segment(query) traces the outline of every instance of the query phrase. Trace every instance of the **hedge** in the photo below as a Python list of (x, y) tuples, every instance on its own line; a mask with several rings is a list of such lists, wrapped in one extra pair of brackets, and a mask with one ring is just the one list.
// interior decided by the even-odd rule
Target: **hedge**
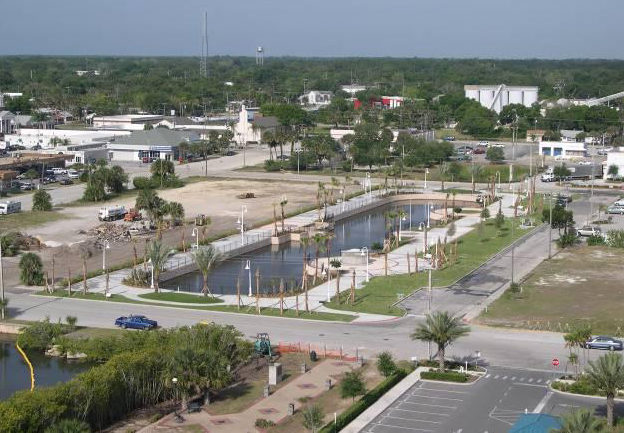
[(467, 374), (450, 371), (443, 372), (435, 371), (430, 371), (426, 372), (421, 372), (421, 379), (429, 380), (433, 380), (455, 382), (467, 382), (469, 378)]
[(331, 433), (342, 430), (344, 428), (387, 392), (408, 375), (404, 370), (397, 370), (394, 374), (386, 379), (377, 386), (367, 393), (359, 400), (353, 404), (345, 411), (336, 418), (336, 424), (332, 421), (323, 427), (318, 433)]

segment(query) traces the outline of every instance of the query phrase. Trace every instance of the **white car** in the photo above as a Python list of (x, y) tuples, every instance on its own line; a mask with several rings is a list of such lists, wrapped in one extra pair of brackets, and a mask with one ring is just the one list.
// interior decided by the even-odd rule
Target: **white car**
[(505, 145), (501, 143), (494, 143), (490, 145), (490, 147), (501, 148), (505, 148)]
[(73, 171), (71, 170), (67, 172), (67, 176), (71, 179), (77, 179), (81, 176), (80, 175), (77, 171)]
[(590, 226), (584, 226), (578, 229), (577, 230), (577, 235), (580, 236), (590, 236), (599, 235), (602, 233), (601, 232), (600, 228), (598, 228)]
[(489, 145), (489, 141), (479, 141), (477, 145), (483, 147), (488, 147)]

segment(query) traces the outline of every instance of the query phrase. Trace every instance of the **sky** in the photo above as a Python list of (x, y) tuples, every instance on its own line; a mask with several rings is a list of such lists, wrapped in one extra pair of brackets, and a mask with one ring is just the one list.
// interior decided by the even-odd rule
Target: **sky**
[(367, 57), (544, 58), (605, 58), (624, 59), (624, 47), (621, 36), (624, 0), (268, 0), (56, 0), (0, 0), (0, 55), (29, 54), (60, 55), (200, 55), (204, 11), (208, 13), (210, 54), (254, 56), (256, 46), (263, 45), (266, 56), (335, 57), (363, 56)]

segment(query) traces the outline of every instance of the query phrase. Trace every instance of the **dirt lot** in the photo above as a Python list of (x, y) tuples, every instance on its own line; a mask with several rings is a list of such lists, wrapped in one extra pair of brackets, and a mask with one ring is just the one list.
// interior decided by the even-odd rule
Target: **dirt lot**
[[(290, 213), (316, 203), (317, 184), (290, 182), (238, 180), (210, 180), (202, 182), (192, 183), (181, 188), (162, 191), (158, 194), (166, 200), (179, 202), (184, 206), (187, 220), (201, 213), (210, 216), (212, 223), (206, 231), (206, 236), (211, 237), (236, 229), (237, 217), (243, 203), (249, 210), (245, 216), (245, 223), (251, 225), (273, 218), (273, 203), (279, 202), (282, 196), (286, 195), (288, 202), (285, 212)], [(88, 236), (78, 233), (100, 224), (97, 218), (97, 211), (102, 205), (93, 205), (68, 207), (61, 211), (70, 217), (29, 228), (27, 233), (37, 237), (50, 246), (39, 251), (47, 269), (51, 269), (51, 256), (55, 255), (57, 281), (61, 276), (66, 277), (69, 268), (73, 276), (82, 272), (82, 264), (78, 254), (79, 242), (87, 240)], [(114, 242), (107, 254), (107, 264), (111, 266), (132, 260), (133, 254), (132, 242)], [(165, 231), (163, 235), (164, 242), (171, 246), (179, 245), (182, 240), (182, 231), (185, 230), (187, 243), (191, 240), (192, 224), (187, 226)], [(5, 278), (9, 286), (18, 284), (17, 258), (8, 258), (5, 262)], [(88, 261), (88, 269), (94, 269), (102, 265), (101, 250), (92, 250), (93, 255)], [(131, 196), (106, 205), (123, 205), (128, 208), (134, 205), (135, 198)], [(237, 194), (252, 192), (256, 195), (254, 199), (238, 199)], [(138, 255), (142, 255), (145, 242), (142, 238), (137, 241)]]
[(624, 258), (624, 250), (606, 247), (577, 246), (571, 249), (563, 250), (550, 261), (543, 261), (522, 285), (522, 292), (516, 294), (506, 293), (489, 307), (488, 311), (479, 318), (480, 323), (491, 325), (550, 330), (563, 332), (574, 323), (582, 322), (591, 324), (593, 333), (624, 335), (624, 317), (621, 312), (624, 301), (624, 269), (622, 265)]

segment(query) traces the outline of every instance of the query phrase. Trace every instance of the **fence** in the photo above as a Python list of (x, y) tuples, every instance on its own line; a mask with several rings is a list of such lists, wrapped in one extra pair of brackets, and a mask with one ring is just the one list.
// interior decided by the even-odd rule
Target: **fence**
[(331, 358), (354, 362), (359, 358), (359, 353), (357, 348), (354, 349), (354, 352), (350, 353), (345, 352), (343, 346), (336, 348), (328, 348), (326, 344), (318, 344), (295, 342), (297, 343), (279, 342), (277, 349), (280, 353), (303, 353), (309, 355), (312, 351), (316, 352), (317, 356), (327, 358)]

